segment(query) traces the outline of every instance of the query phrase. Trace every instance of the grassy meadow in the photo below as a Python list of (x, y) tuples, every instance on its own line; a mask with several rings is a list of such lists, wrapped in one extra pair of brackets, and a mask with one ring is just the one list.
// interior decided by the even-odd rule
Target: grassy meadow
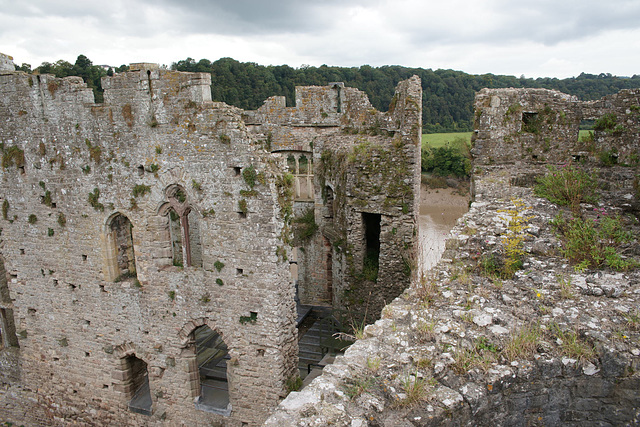
[[(469, 145), (471, 141), (472, 132), (461, 132), (457, 133), (444, 133), (422, 134), (422, 147), (425, 148), (428, 146), (432, 148), (442, 147), (457, 140), (461, 139), (465, 140)], [(591, 131), (587, 130), (579, 130), (579, 139), (586, 135)]]

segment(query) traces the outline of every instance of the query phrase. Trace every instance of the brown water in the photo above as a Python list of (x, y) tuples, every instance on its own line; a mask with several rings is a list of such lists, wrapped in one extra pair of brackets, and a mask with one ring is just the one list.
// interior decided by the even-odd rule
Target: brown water
[(419, 219), (419, 231), (421, 249), (420, 254), (420, 259), (421, 271), (425, 272), (435, 265), (440, 260), (445, 247), (445, 241), (451, 229), (455, 225), (458, 218), (468, 211), (468, 205), (469, 197), (453, 194), (454, 189), (427, 190), (421, 189), (421, 199)]

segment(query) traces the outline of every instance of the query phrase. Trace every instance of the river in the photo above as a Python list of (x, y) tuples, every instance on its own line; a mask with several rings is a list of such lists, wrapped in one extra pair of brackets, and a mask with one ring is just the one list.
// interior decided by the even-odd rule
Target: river
[(421, 190), (421, 200), (419, 217), (420, 259), (421, 271), (425, 272), (435, 265), (440, 259), (444, 251), (446, 238), (458, 219), (468, 211), (469, 196), (462, 196), (456, 193), (454, 189), (448, 189), (428, 190), (423, 187)]

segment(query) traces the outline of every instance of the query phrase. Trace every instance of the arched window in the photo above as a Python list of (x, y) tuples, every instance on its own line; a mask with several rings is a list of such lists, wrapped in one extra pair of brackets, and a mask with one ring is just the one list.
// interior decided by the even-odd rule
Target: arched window
[(227, 378), (227, 363), (230, 358), (227, 347), (221, 336), (206, 325), (202, 325), (194, 330), (190, 337), (190, 346), (195, 356), (195, 364), (192, 368), (197, 368), (197, 373), (191, 372), (192, 379), (197, 377), (197, 383), (191, 388), (197, 393), (196, 408), (203, 410), (228, 415), (230, 411), (229, 398), (229, 390)]
[(105, 248), (106, 252), (105, 272), (106, 280), (113, 281), (123, 280), (131, 277), (136, 278), (136, 272), (135, 255), (132, 234), (132, 224), (126, 216), (120, 213), (116, 213), (110, 217), (107, 223), (106, 230)]
[(131, 354), (124, 357), (121, 361), (123, 369), (123, 380), (122, 384), (124, 393), (129, 398), (128, 407), (133, 412), (140, 413), (146, 415), (151, 415), (152, 411), (152, 402), (149, 383), (147, 363), (135, 356), (135, 354)]
[(173, 265), (178, 266), (191, 266), (202, 267), (202, 247), (200, 237), (200, 227), (199, 216), (191, 207), (187, 200), (187, 196), (184, 188), (178, 185), (173, 185), (166, 190), (166, 194), (168, 201), (160, 210), (161, 215), (168, 217), (168, 225), (171, 242), (172, 251)]

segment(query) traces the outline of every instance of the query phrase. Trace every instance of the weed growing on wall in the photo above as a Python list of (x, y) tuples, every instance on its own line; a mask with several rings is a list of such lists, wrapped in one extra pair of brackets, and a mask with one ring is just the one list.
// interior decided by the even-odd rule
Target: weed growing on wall
[(502, 242), (504, 246), (505, 257), (503, 271), (503, 278), (511, 278), (522, 266), (524, 254), (524, 242), (526, 234), (527, 223), (533, 217), (523, 215), (526, 211), (531, 209), (531, 207), (527, 207), (521, 199), (512, 199), (513, 208), (504, 210), (497, 210), (501, 212), (508, 214), (507, 235), (502, 237)]
[(638, 267), (639, 261), (624, 255), (624, 245), (633, 241), (633, 233), (625, 228), (621, 217), (607, 215), (605, 210), (601, 209), (597, 218), (585, 218), (576, 217), (566, 220), (562, 215), (558, 215), (551, 223), (557, 232), (562, 242), (561, 254), (575, 264), (577, 270), (583, 270), (587, 268), (597, 268), (606, 266), (618, 271), (623, 271)]
[(302, 242), (309, 240), (316, 232), (319, 227), (315, 220), (315, 215), (313, 209), (309, 209), (301, 217), (296, 217), (293, 221), (296, 225), (294, 232), (296, 239)]
[(136, 198), (140, 196), (143, 196), (151, 191), (151, 190), (150, 186), (142, 184), (138, 184), (140, 185), (135, 185), (132, 191), (132, 195)]
[(103, 204), (99, 202), (100, 192), (98, 188), (94, 188), (94, 191), (89, 193), (88, 197), (88, 201), (89, 205), (93, 207), (96, 210), (102, 212), (104, 211), (104, 206)]
[(546, 198), (552, 202), (562, 206), (569, 206), (574, 213), (580, 212), (580, 203), (584, 202), (591, 203), (595, 203), (599, 200), (596, 193), (597, 185), (596, 178), (583, 170), (578, 168), (571, 163), (568, 163), (559, 167), (552, 166), (548, 166), (549, 172), (543, 177), (538, 178), (534, 191), (537, 196)]
[(6, 169), (14, 164), (17, 168), (23, 167), (25, 163), (24, 151), (16, 146), (12, 146), (6, 149), (5, 149), (3, 144), (0, 148), (2, 152), (2, 167)]

